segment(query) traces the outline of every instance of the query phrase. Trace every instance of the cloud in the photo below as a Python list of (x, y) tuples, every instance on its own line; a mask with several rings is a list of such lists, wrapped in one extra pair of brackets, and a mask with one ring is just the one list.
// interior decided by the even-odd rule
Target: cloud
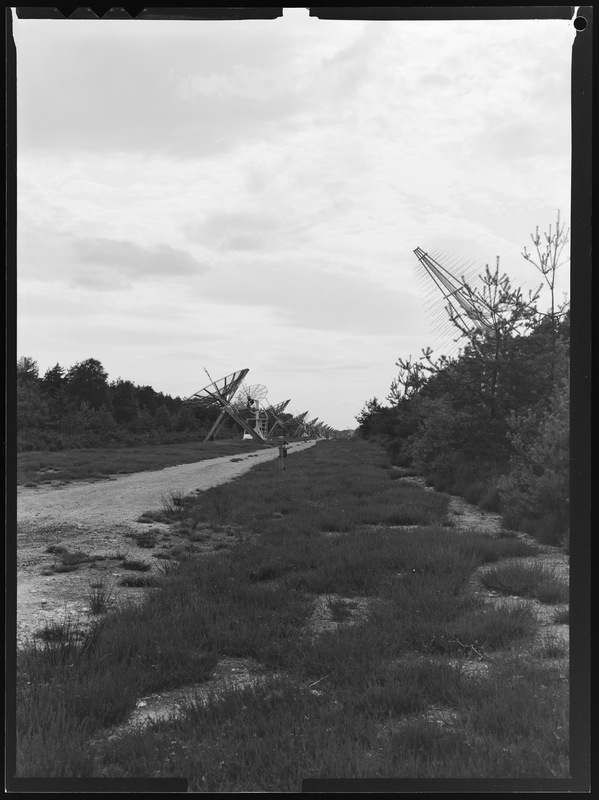
[(193, 242), (222, 251), (265, 251), (274, 250), (284, 246), (289, 248), (300, 235), (305, 243), (309, 235), (305, 221), (296, 218), (284, 219), (269, 210), (263, 212), (257, 211), (216, 211), (209, 214), (200, 221), (188, 223), (181, 227), (183, 231)]
[(75, 285), (122, 288), (129, 285), (131, 281), (152, 277), (165, 278), (172, 276), (190, 276), (205, 272), (209, 267), (200, 263), (188, 252), (163, 244), (144, 246), (125, 240), (115, 240), (99, 237), (95, 238), (88, 237), (73, 240), (72, 245), (79, 262), (84, 265), (103, 267), (101, 272), (89, 271), (73, 273)]
[(281, 38), (270, 35), (268, 26), (249, 35), (247, 27), (221, 25), (218, 31), (211, 25), (163, 26), (158, 23), (115, 26), (103, 21), (99, 26), (80, 27), (75, 24), (42, 27), (22, 24), (16, 28), (19, 76), (19, 145), (25, 149), (97, 152), (110, 151), (156, 153), (180, 159), (218, 155), (258, 136), (276, 137), (279, 126), (305, 106), (307, 99), (285, 72), (276, 67), (285, 57)]
[(218, 270), (214, 270), (202, 283), (201, 296), (244, 306), (256, 308), (256, 320), (259, 324), (258, 308), (267, 308), (274, 312), (283, 326), (292, 328), (357, 333), (368, 336), (399, 333), (417, 325), (422, 317), (421, 309), (414, 301), (414, 294), (409, 290), (394, 290), (376, 281), (361, 275), (320, 271), (290, 258), (285, 263), (247, 262), (242, 266), (224, 265)]

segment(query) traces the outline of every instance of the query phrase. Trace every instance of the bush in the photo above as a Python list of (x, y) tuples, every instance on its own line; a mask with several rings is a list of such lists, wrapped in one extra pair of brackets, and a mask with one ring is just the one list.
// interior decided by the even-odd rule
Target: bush
[(565, 382), (554, 392), (549, 409), (541, 413), (512, 418), (510, 439), (517, 453), (512, 459), (510, 473), (499, 480), (499, 486), (504, 526), (527, 532), (544, 542), (557, 545), (562, 544), (569, 527), (569, 398)]
[(496, 590), (506, 594), (535, 598), (544, 603), (554, 603), (567, 602), (569, 595), (568, 585), (552, 570), (547, 568), (540, 563), (526, 564), (515, 562), (507, 562), (497, 565), (480, 576), (480, 583), (487, 588)]
[(411, 457), (407, 445), (406, 440), (398, 439), (394, 439), (387, 447), (386, 453), (392, 465), (402, 467), (407, 467), (411, 465)]

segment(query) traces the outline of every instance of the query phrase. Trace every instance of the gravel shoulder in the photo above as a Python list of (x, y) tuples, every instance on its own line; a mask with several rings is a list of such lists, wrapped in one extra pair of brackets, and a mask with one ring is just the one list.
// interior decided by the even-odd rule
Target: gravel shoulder
[[(105, 480), (33, 487), (19, 487), (17, 491), (17, 632), (19, 644), (23, 644), (44, 624), (70, 618), (79, 622), (88, 615), (87, 602), (91, 584), (101, 582), (110, 585), (116, 584), (122, 575), (121, 565), (116, 559), (117, 554), (128, 553), (137, 558), (144, 556), (150, 562), (146, 551), (140, 550), (129, 536), (133, 532), (147, 530), (148, 526), (137, 522), (143, 512), (160, 508), (163, 500), (173, 492), (188, 494), (200, 492), (235, 479), (257, 464), (278, 458), (278, 448), (270, 448), (259, 452), (236, 456), (228, 456), (151, 471), (136, 473)], [(46, 550), (53, 545), (100, 556), (98, 561), (83, 565), (75, 572), (43, 574), (57, 559)], [(314, 441), (293, 443), (289, 447), (290, 455), (313, 445)], [(137, 596), (140, 589), (125, 589), (118, 594)]]

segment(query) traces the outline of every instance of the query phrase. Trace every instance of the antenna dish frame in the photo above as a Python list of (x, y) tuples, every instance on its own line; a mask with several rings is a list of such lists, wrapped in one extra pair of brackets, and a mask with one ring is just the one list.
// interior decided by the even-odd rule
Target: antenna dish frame
[(208, 372), (204, 367), (205, 371), (212, 383), (208, 385), (184, 400), (183, 403), (193, 406), (213, 407), (215, 402), (221, 406), (220, 414), (205, 437), (204, 442), (208, 441), (215, 436), (224, 419), (227, 414), (249, 434), (255, 440), (265, 446), (264, 438), (242, 418), (232, 404), (233, 398), (237, 392), (243, 380), (249, 372), (248, 368), (242, 369), (216, 381), (213, 380)]

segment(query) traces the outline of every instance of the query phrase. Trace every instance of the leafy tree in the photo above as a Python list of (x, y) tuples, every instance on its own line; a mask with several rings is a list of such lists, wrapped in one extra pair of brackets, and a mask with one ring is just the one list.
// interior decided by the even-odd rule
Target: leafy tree
[(29, 383), (29, 384), (37, 382), (39, 377), (39, 371), (37, 362), (32, 357), (24, 356), (17, 360), (17, 381), (22, 384)]
[(130, 381), (125, 381), (120, 378), (110, 385), (110, 392), (112, 412), (117, 423), (126, 425), (136, 419), (139, 408), (137, 400), (137, 394), (135, 385)]
[(42, 429), (47, 426), (49, 418), (49, 407), (47, 401), (41, 394), (39, 390), (39, 386), (31, 379), (27, 378), (24, 380), (18, 380), (16, 388), (17, 395), (16, 399), (17, 417), (17, 425), (20, 433), (27, 429)]
[(151, 414), (154, 414), (160, 402), (160, 397), (151, 386), (136, 387), (137, 402), (140, 408), (148, 410)]
[(79, 402), (84, 401), (88, 403), (91, 408), (98, 408), (109, 403), (109, 395), (108, 376), (102, 365), (98, 360), (91, 358), (72, 366), (67, 373), (67, 388), (68, 394)]
[(174, 424), (176, 431), (192, 431), (197, 429), (197, 423), (193, 409), (188, 406), (182, 406), (178, 411), (175, 418)]
[(171, 429), (172, 425), (171, 415), (165, 404), (159, 406), (156, 410), (155, 419), (156, 426), (167, 431)]
[(66, 385), (66, 380), (65, 369), (57, 363), (54, 367), (48, 369), (41, 380), (40, 383), (41, 388), (44, 393), (51, 396), (56, 396)]
[(548, 408), (543, 411), (531, 412), (510, 418), (510, 431), (508, 435), (515, 452), (512, 458), (509, 473), (499, 478), (498, 487), (502, 502), (504, 523), (509, 527), (519, 527), (545, 541), (555, 544), (561, 543), (569, 528), (569, 395), (567, 382), (563, 381), (553, 392)]

